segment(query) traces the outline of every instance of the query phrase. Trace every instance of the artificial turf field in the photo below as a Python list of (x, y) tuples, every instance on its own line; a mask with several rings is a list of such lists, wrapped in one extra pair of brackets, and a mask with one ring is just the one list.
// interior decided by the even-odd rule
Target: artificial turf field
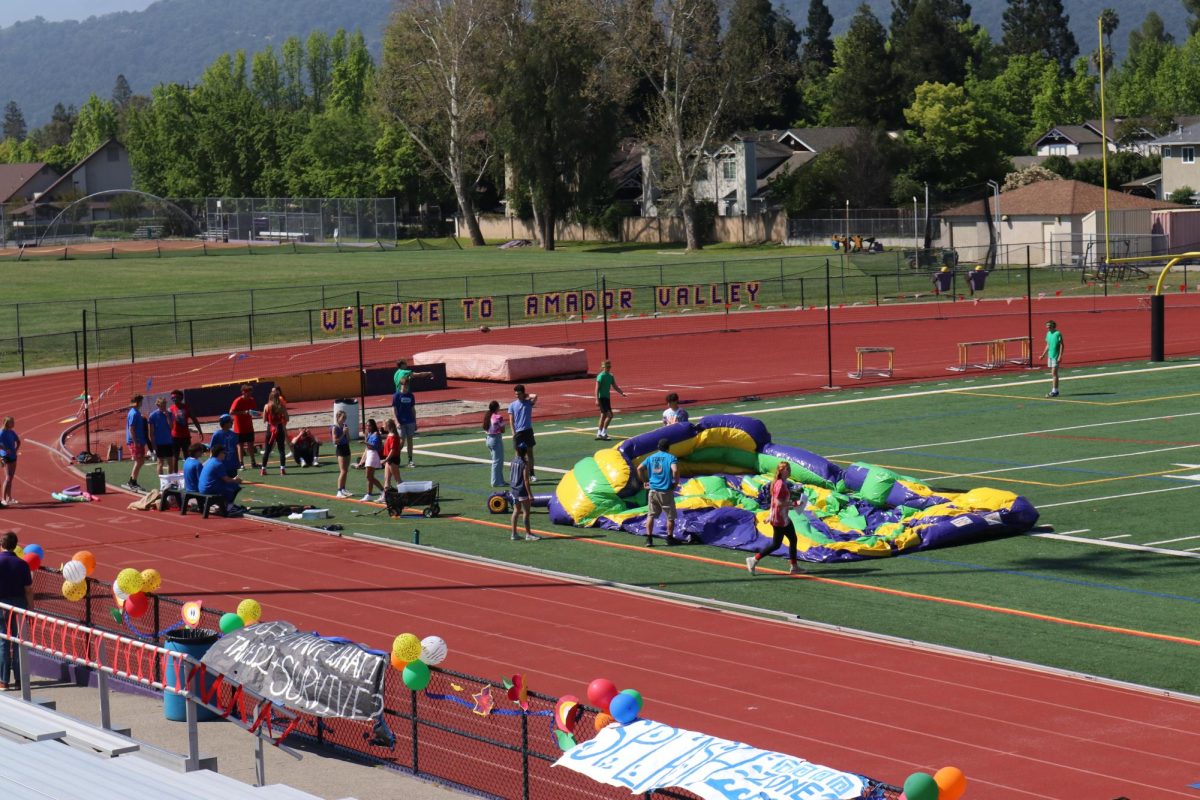
[[(730, 412), (761, 416), (777, 442), (805, 447), (843, 464), (868, 460), (946, 490), (988, 485), (1024, 494), (1041, 510), (1041, 521), (1033, 533), (875, 561), (810, 566), (806, 578), (745, 574), (742, 553), (698, 545), (648, 550), (631, 534), (550, 526), (543, 511), (535, 509), (533, 524), (546, 537), (540, 542), (509, 542), (506, 518), (488, 514), (487, 450), (474, 428), (431, 432), (418, 437), (417, 469), (403, 471), (406, 479), (440, 483), (442, 518), (388, 518), (381, 506), (332, 499), (337, 468), (327, 458), (319, 468), (290, 468), (286, 477), (252, 475), (240, 501), (252, 505), (303, 503), (329, 507), (334, 519), (347, 535), (364, 534), (410, 541), (419, 528), (421, 545), (600, 579), (788, 613), (821, 622), (986, 653), (1192, 694), (1200, 694), (1200, 679), (1190, 667), (1200, 646), (1200, 532), (1192, 522), (1200, 488), (1200, 437), (1193, 432), (1200, 413), (1200, 358), (1157, 365), (1133, 363), (1064, 371), (1063, 397), (1047, 400), (1045, 376), (1021, 372), (877, 389), (851, 387), (827, 394), (689, 409), (694, 420), (707, 413)], [(590, 419), (537, 422), (538, 492), (552, 492), (557, 476), (598, 447)], [(613, 435), (633, 435), (658, 424), (658, 411), (621, 414), (619, 407)], [(364, 473), (351, 471), (349, 487), (361, 493)], [(109, 477), (119, 483), (122, 464)]]

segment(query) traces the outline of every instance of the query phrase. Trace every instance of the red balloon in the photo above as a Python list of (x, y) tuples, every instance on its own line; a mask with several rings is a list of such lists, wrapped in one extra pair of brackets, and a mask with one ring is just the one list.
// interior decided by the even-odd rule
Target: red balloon
[(35, 552), (27, 552), (22, 555), (23, 560), (27, 563), (31, 571), (36, 572), (40, 568), (42, 560)]
[(143, 593), (139, 592), (131, 595), (124, 601), (124, 610), (131, 617), (138, 618), (145, 614), (149, 606), (149, 598)]
[(597, 678), (590, 683), (588, 687), (587, 694), (589, 702), (594, 706), (605, 712), (609, 711), (609, 705), (612, 699), (618, 692), (616, 685), (610, 680), (602, 678)]

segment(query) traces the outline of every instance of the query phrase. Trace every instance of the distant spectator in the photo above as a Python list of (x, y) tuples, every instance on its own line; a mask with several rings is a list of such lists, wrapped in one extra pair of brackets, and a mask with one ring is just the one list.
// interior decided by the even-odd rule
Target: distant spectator
[(15, 476), (19, 452), (21, 445), (21, 438), (15, 431), (15, 422), (13, 416), (4, 417), (3, 426), (0, 430), (0, 459), (3, 463), (4, 469), (4, 479), (2, 501), (5, 506), (18, 503), (12, 496), (12, 486)]
[(272, 388), (266, 405), (263, 412), (263, 417), (266, 428), (266, 436), (262, 464), (259, 475), (265, 476), (269, 463), (272, 448), (278, 449), (280, 465), (279, 470), (281, 476), (286, 474), (286, 466), (285, 443), (288, 439), (287, 432), (287, 426), (289, 419), (286, 403), (278, 386)]
[(123, 487), (138, 492), (144, 491), (137, 481), (140, 470), (144, 464), (149, 444), (149, 434), (147, 418), (139, 410), (144, 397), (140, 394), (136, 394), (130, 398), (130, 406), (126, 419), (126, 443), (129, 447), (132, 464), (130, 479)]
[(227, 506), (227, 515), (233, 515), (239, 513), (244, 510), (232, 504), (241, 489), (241, 479), (229, 475), (226, 467), (224, 445), (217, 444), (210, 449), (209, 459), (202, 466), (199, 482), (199, 489), (202, 494), (219, 495), (224, 496)]
[(299, 467), (320, 466), (319, 457), (320, 443), (307, 428), (303, 428), (291, 440), (290, 444), (291, 454), (294, 461)]
[(338, 410), (335, 414), (334, 423), (331, 429), (331, 437), (334, 445), (339, 470), (336, 497), (341, 498), (349, 498), (351, 495), (346, 486), (351, 457), (350, 442), (350, 434), (346, 421), (346, 414), (344, 410)]
[(532, 484), (538, 482), (535, 473), (534, 449), (536, 442), (532, 425), (533, 409), (537, 401), (537, 394), (526, 394), (526, 388), (523, 384), (519, 384), (514, 387), (516, 398), (510, 405), (508, 411), (513, 431), (513, 437), (514, 447), (525, 446), (525, 460), (527, 464), (528, 482)]
[(223, 459), (228, 477), (233, 477), (237, 476), (239, 468), (243, 466), (239, 458), (238, 453), (240, 439), (238, 434), (232, 429), (234, 422), (233, 415), (225, 414), (218, 419), (218, 430), (212, 435), (209, 445), (210, 452), (219, 445), (223, 448)]
[[(28, 563), (16, 556), (15, 552), (18, 542), (17, 534), (10, 531), (0, 536), (0, 601), (17, 608), (28, 609), (33, 605), (34, 595), (32, 584), (32, 574)], [(0, 690), (20, 689), (20, 647), (16, 642), (0, 638)], [(8, 611), (0, 614), (0, 623), (5, 631), (17, 630), (18, 624), (16, 612)]]
[(669, 425), (678, 422), (685, 422), (689, 420), (688, 412), (679, 405), (678, 393), (671, 392), (666, 395), (667, 408), (663, 412), (662, 416), (664, 425)]
[(614, 390), (624, 398), (624, 393), (619, 386), (611, 370), (611, 362), (606, 360), (601, 363), (601, 368), (596, 379), (595, 396), (599, 412), (596, 440), (610, 440), (607, 429), (613, 417), (610, 392)]
[(503, 488), (505, 485), (503, 473), (504, 455), (503, 435), (505, 431), (505, 423), (504, 418), (500, 411), (500, 405), (498, 401), (493, 400), (484, 414), (482, 422), (482, 429), (485, 433), (487, 447), (491, 457), (491, 488)]
[(198, 442), (191, 445), (188, 451), (187, 456), (183, 464), (183, 488), (185, 492), (199, 492), (200, 480), (203, 465), (200, 459), (206, 449), (203, 443)]

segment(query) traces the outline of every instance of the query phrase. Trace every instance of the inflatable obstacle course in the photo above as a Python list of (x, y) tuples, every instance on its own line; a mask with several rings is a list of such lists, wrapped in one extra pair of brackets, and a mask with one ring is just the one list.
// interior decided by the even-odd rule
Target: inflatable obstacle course
[(772, 443), (767, 427), (757, 418), (737, 415), (716, 415), (651, 430), (579, 461), (561, 480), (549, 504), (551, 519), (557, 524), (617, 530), (640, 536), (665, 534), (665, 519), (660, 515), (652, 531), (646, 531), (647, 494), (637, 477), (637, 465), (655, 449), (660, 438), (666, 438), (679, 461), (680, 483), (676, 490), (676, 536), (695, 542), (740, 550), (758, 550), (773, 531), (767, 521), (770, 482), (780, 461), (790, 462), (794, 489), (804, 491), (805, 503), (789, 514), (798, 534), (799, 558), (814, 562), (832, 562), (880, 557), (1027, 531), (1037, 522), (1038, 512), (1027, 499), (1010, 492), (982, 487), (963, 492), (942, 492), (885, 468), (859, 462), (843, 468), (808, 450)]

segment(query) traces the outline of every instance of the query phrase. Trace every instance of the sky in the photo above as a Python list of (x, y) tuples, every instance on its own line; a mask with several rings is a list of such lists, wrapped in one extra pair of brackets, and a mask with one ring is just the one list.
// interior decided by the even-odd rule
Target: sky
[(93, 16), (122, 11), (140, 11), (151, 5), (156, 0), (0, 0), (0, 27), (7, 27), (18, 21), (28, 20), (40, 16), (49, 21), (78, 20)]

